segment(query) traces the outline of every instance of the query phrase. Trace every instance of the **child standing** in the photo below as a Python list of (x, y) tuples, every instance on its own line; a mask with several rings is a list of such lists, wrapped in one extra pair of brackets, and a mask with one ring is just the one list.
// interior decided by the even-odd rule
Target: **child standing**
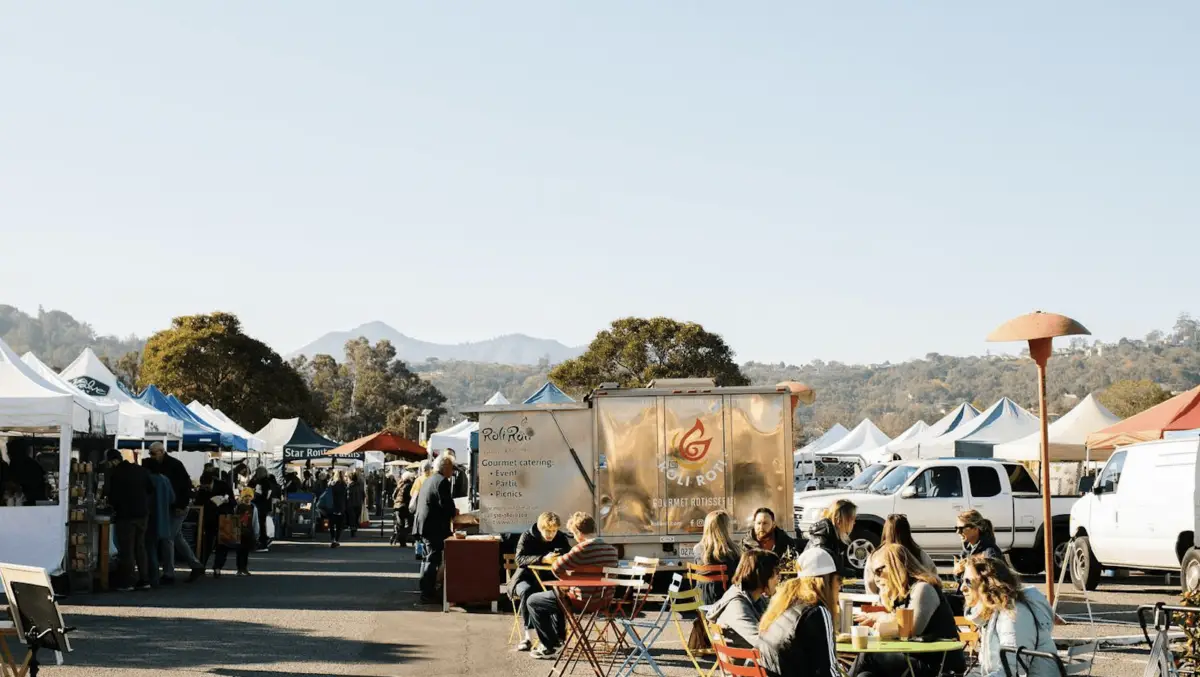
[(230, 517), (235, 524), (232, 530), (221, 529), (220, 541), (217, 547), (214, 565), (214, 578), (219, 578), (226, 561), (229, 550), (236, 549), (237, 576), (250, 576), (248, 561), (250, 551), (256, 547), (259, 533), (259, 525), (257, 509), (253, 502), (255, 495), (254, 489), (247, 487), (241, 490), (236, 504)]

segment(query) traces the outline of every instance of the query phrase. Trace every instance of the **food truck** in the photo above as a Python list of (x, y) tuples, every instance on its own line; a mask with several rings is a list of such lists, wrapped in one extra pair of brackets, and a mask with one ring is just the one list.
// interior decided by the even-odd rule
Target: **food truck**
[(792, 529), (793, 455), (792, 423), (795, 405), (812, 403), (813, 391), (796, 382), (772, 386), (716, 387), (710, 379), (657, 380), (644, 388), (622, 388), (604, 383), (579, 403), (487, 406), (470, 411), (479, 415), (478, 452), (475, 456), (480, 533), (511, 534), (527, 531), (542, 511), (554, 511), (564, 520), (577, 510), (595, 515), (602, 538), (622, 549), (624, 557), (688, 558), (701, 535), (706, 514), (721, 508), (732, 514), (738, 533), (748, 532), (756, 509), (767, 506), (775, 513), (780, 529)]

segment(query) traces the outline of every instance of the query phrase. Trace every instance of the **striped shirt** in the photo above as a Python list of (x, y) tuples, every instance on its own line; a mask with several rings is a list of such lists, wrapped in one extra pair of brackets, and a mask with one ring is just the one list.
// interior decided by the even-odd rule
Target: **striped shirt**
[[(581, 541), (566, 554), (553, 563), (552, 571), (559, 579), (568, 580), (574, 576), (602, 578), (603, 567), (615, 567), (619, 564), (617, 548), (604, 542), (600, 537), (589, 540)], [(586, 600), (593, 596), (614, 593), (611, 589), (599, 592), (577, 588), (571, 588), (568, 593), (573, 599)]]

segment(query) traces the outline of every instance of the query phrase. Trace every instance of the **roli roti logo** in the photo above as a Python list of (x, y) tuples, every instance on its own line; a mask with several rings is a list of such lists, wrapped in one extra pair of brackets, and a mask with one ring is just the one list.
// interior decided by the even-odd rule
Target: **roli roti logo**
[(725, 470), (725, 463), (719, 454), (709, 455), (713, 438), (707, 434), (702, 422), (698, 417), (691, 428), (682, 433), (676, 433), (672, 438), (669, 458), (659, 467), (666, 475), (668, 480), (683, 486), (701, 486), (717, 482)]
[(70, 380), (71, 384), (81, 391), (89, 395), (94, 396), (103, 397), (108, 395), (110, 391), (109, 386), (91, 377), (81, 376)]

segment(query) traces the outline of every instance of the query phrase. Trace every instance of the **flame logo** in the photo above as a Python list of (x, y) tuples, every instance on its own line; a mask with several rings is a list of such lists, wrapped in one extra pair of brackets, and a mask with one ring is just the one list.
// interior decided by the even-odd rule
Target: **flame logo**
[(678, 453), (681, 460), (690, 463), (696, 463), (705, 457), (711, 444), (711, 438), (705, 438), (705, 429), (701, 421), (697, 418), (692, 428), (685, 433), (678, 446)]

